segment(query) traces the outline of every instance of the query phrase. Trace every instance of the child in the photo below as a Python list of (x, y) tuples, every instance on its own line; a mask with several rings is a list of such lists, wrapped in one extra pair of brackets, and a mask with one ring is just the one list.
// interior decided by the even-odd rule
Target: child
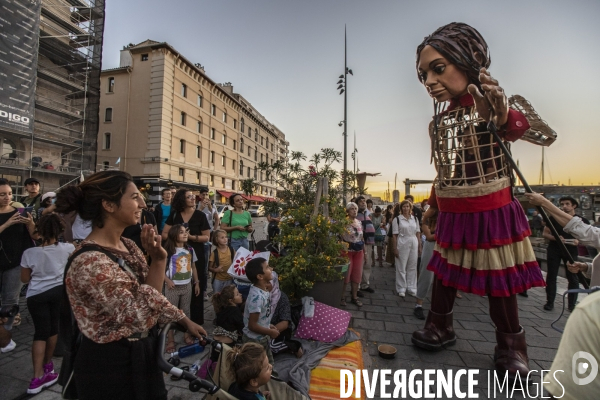
[[(190, 317), (190, 311), (191, 295), (190, 284), (193, 276), (193, 282), (194, 292), (197, 297), (200, 293), (200, 287), (195, 263), (197, 259), (195, 252), (187, 243), (189, 234), (189, 230), (179, 223), (170, 228), (167, 239), (164, 246), (167, 253), (167, 265), (165, 283), (165, 296), (172, 304), (176, 306), (184, 312), (186, 316)], [(175, 344), (173, 336), (173, 331), (170, 331), (166, 351), (168, 353), (175, 352)], [(184, 342), (189, 345), (194, 342), (193, 338), (186, 332)]]
[(269, 362), (265, 349), (256, 343), (247, 343), (240, 347), (235, 347), (228, 353), (227, 358), (229, 368), (231, 376), (236, 380), (229, 386), (228, 393), (240, 400), (265, 400), (271, 396), (269, 392), (262, 393), (259, 389), (259, 387), (268, 383), (271, 377), (272, 366)]
[(63, 296), (63, 273), (70, 254), (76, 249), (71, 243), (58, 243), (57, 238), (63, 232), (63, 227), (60, 217), (56, 214), (49, 214), (41, 217), (37, 228), (42, 238), (42, 246), (28, 249), (23, 254), (21, 262), (21, 281), (29, 284), (27, 292), (27, 305), (35, 327), (34, 339), (32, 347), (32, 355), (34, 375), (26, 393), (33, 394), (41, 392), (43, 388), (51, 386), (58, 380), (58, 375), (54, 371), (52, 356), (56, 347), (59, 322), (60, 303)]
[(244, 322), (243, 315), (239, 307), (242, 302), (242, 297), (235, 285), (231, 284), (213, 295), (212, 300), (213, 305), (216, 315), (216, 326), (213, 335), (214, 340), (229, 344), (236, 344), (241, 337), (244, 326)]
[(273, 339), (279, 337), (279, 332), (270, 322), (271, 317), (270, 312), (270, 294), (266, 287), (272, 279), (272, 270), (264, 258), (258, 257), (249, 261), (246, 268), (246, 276), (252, 282), (246, 302), (244, 314), (243, 343), (253, 342), (258, 343), (265, 349), (270, 364), (273, 365), (274, 362), (269, 343), (269, 337)]
[(223, 288), (232, 284), (234, 279), (226, 272), (233, 261), (234, 252), (232, 247), (228, 245), (228, 240), (227, 233), (223, 230), (214, 230), (214, 239), (217, 245), (215, 250), (211, 253), (209, 261), (209, 269), (214, 275), (212, 283), (214, 293), (219, 293)]

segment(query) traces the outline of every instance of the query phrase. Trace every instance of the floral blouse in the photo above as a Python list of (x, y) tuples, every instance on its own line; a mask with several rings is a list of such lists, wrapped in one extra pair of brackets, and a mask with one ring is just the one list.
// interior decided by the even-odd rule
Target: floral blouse
[(359, 242), (363, 240), (363, 234), (362, 223), (356, 217), (346, 228), (346, 233), (342, 234), (342, 239), (346, 242), (351, 243), (355, 243)]
[[(149, 268), (140, 249), (130, 239), (120, 238), (129, 251), (123, 252), (113, 249), (106, 249), (126, 262), (135, 275), (125, 271), (105, 254), (97, 251), (89, 251), (81, 254), (74, 259), (66, 277), (66, 290), (79, 328), (83, 335), (97, 343), (109, 343), (148, 330), (158, 323), (176, 322), (184, 318), (185, 314), (171, 303), (156, 289), (144, 283), (148, 275)], [(96, 243), (86, 240), (78, 247)]]

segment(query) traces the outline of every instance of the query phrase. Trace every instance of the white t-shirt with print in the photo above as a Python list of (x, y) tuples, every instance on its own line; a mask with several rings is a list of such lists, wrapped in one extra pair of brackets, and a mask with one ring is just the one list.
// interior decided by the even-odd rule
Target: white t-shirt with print
[(167, 277), (173, 281), (175, 285), (185, 285), (190, 283), (192, 278), (192, 270), (193, 264), (198, 260), (192, 248), (185, 248), (177, 247), (174, 254), (166, 261), (168, 262), (167, 269)]
[(243, 333), (247, 335), (250, 338), (260, 340), (266, 337), (266, 335), (261, 334), (251, 331), (248, 327), (250, 314), (259, 313), (258, 324), (263, 327), (268, 329), (270, 326), (271, 314), (270, 310), (271, 306), (271, 294), (253, 285), (250, 288), (244, 311), (244, 324)]

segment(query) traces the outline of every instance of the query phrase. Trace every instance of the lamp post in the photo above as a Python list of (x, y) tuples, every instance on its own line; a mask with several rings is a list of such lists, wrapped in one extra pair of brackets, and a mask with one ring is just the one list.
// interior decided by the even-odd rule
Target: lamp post
[(348, 73), (353, 76), (352, 70), (347, 67), (347, 49), (346, 26), (345, 27), (344, 57), (344, 74), (340, 75), (337, 84), (339, 85), (337, 89), (341, 90), (340, 91), (339, 95), (344, 94), (344, 118), (342, 122), (344, 126), (344, 130), (343, 134), (344, 138), (344, 149), (343, 160), (344, 164), (343, 169), (343, 205), (347, 204), (347, 77)]

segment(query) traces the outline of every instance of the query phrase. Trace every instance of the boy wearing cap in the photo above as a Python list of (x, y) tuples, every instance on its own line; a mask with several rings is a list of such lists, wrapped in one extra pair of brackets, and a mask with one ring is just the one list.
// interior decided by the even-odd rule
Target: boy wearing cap
[[(546, 284), (547, 302), (543, 308), (548, 311), (553, 310), (555, 297), (557, 292), (557, 277), (561, 261), (562, 259), (566, 266), (567, 260), (565, 259), (557, 242), (552, 234), (550, 229), (546, 226), (543, 232), (543, 237), (549, 240), (547, 251), (547, 269)], [(558, 234), (565, 244), (574, 261), (577, 261), (578, 255), (578, 240), (571, 235), (565, 232), (561, 226), (557, 223), (553, 217), (550, 217), (550, 221), (557, 230)], [(573, 197), (567, 196), (559, 198), (559, 203), (561, 210), (572, 216), (575, 215), (575, 210), (578, 206), (578, 202)], [(566, 274), (568, 281), (568, 289), (575, 289), (579, 288), (579, 280), (577, 275), (565, 268)], [(568, 294), (568, 307), (569, 311), (573, 311), (577, 302), (578, 294)], [(580, 217), (584, 223), (589, 224), (589, 222), (586, 218)]]
[(32, 215), (37, 218), (37, 212), (40, 206), (41, 199), (40, 186), (40, 181), (36, 178), (30, 177), (25, 180), (24, 185), (28, 195), (23, 197), (21, 201), (25, 207), (33, 207), (33, 211)]

